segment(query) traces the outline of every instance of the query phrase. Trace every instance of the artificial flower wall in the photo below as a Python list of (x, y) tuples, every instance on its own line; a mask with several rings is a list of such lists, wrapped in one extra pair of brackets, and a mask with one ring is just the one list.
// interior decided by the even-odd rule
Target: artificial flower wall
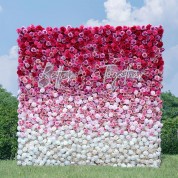
[(162, 78), (164, 61), (162, 57), (163, 47), (162, 39), (163, 31), (162, 26), (156, 27), (150, 25), (144, 26), (119, 26), (115, 27), (108, 25), (96, 27), (63, 27), (57, 28), (37, 26), (32, 25), (30, 26), (17, 29), (19, 50), (18, 67), (19, 93), (18, 98), (19, 102), (18, 111), (18, 148), (17, 163), (20, 165), (62, 165), (79, 164), (123, 166), (124, 167), (143, 166), (158, 167), (160, 164), (160, 133), (162, 125), (160, 121), (162, 102), (160, 98), (162, 83)]

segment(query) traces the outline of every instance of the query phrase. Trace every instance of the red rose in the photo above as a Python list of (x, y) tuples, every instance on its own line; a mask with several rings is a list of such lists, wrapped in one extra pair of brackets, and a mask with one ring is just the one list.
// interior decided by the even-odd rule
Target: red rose
[(158, 29), (158, 33), (161, 37), (164, 31), (161, 27)]
[(144, 69), (147, 65), (146, 61), (145, 60), (141, 60), (141, 64)]
[(19, 69), (18, 68), (17, 74), (20, 76), (24, 75), (24, 73)]
[(66, 29), (63, 25), (61, 28), (60, 26), (60, 30), (63, 34), (66, 30)]
[(147, 31), (148, 30), (152, 27), (151, 26), (149, 23), (146, 27)]
[(77, 82), (80, 83), (82, 82), (82, 80), (81, 76), (78, 76), (77, 78)]
[(163, 66), (164, 64), (164, 62), (162, 58), (160, 59), (159, 60), (157, 64), (157, 68), (159, 68)]
[(160, 42), (156, 45), (160, 48), (163, 46), (163, 42)]

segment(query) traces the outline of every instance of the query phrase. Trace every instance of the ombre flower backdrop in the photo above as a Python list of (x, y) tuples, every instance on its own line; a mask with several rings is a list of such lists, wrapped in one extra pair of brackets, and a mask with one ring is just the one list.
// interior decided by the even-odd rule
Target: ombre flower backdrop
[(113, 27), (109, 25), (97, 27), (86, 27), (82, 26), (75, 28), (69, 26), (65, 27), (56, 28), (36, 26), (32, 26), (16, 29), (19, 35), (18, 39), (19, 51), (18, 65), (19, 93), (18, 98), (19, 102), (18, 111), (18, 148), (17, 163), (20, 165), (67, 165), (74, 164), (83, 165), (87, 164), (94, 165), (107, 165), (127, 167), (142, 166), (159, 167), (161, 150), (160, 145), (161, 117), (161, 113), (162, 102), (160, 98), (162, 83), (163, 66), (164, 64), (162, 57), (163, 47), (162, 39), (163, 31), (162, 26), (154, 27), (150, 25), (144, 26), (131, 26), (133, 27), (121, 26)]

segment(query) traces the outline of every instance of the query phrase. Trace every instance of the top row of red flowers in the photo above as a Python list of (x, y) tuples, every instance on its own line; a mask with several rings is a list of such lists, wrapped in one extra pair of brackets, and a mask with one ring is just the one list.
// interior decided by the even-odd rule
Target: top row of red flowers
[(93, 27), (86, 27), (82, 25), (79, 27), (73, 27), (69, 26), (65, 27), (64, 26), (57, 28), (59, 27), (53, 27), (55, 28), (49, 27), (47, 27), (45, 28), (39, 25), (37, 26), (31, 25), (27, 27), (28, 28), (22, 27), (17, 29), (18, 34), (25, 34), (31, 32), (32, 35), (34, 31), (35, 32), (41, 31), (45, 34), (48, 34), (59, 33), (67, 35), (70, 37), (77, 36), (75, 35), (82, 37), (85, 35), (93, 34), (108, 35), (114, 34), (123, 36), (126, 32), (127, 35), (130, 35), (134, 33), (137, 35), (142, 32), (145, 31), (142, 35), (159, 35), (161, 38), (163, 34), (163, 30), (162, 26), (160, 26), (156, 27), (149, 24), (150, 25), (142, 26), (130, 26), (132, 27), (126, 26), (118, 26), (114, 27), (109, 25)]

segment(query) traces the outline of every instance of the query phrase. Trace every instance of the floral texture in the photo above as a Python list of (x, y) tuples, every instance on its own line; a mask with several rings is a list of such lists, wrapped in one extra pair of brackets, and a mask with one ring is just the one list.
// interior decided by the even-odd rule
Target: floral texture
[(113, 27), (109, 25), (97, 27), (86, 27), (82, 26), (75, 28), (69, 26), (65, 27), (56, 28), (36, 26), (32, 25), (26, 28), (24, 27), (17, 29), (19, 35), (18, 40), (19, 49), (18, 68), (17, 72), (19, 81), (19, 93), (18, 98), (19, 102), (18, 111), (19, 115), (18, 128), (18, 140), (19, 144), (17, 160), (19, 165), (47, 165), (94, 164), (120, 166), (151, 166), (158, 167), (160, 163), (160, 139), (159, 137), (162, 125), (160, 121), (162, 102), (160, 98), (162, 83), (162, 78), (164, 61), (162, 57), (163, 47), (162, 39), (163, 31), (162, 26), (154, 27), (150, 25), (144, 26), (131, 26), (133, 27), (121, 26)]

